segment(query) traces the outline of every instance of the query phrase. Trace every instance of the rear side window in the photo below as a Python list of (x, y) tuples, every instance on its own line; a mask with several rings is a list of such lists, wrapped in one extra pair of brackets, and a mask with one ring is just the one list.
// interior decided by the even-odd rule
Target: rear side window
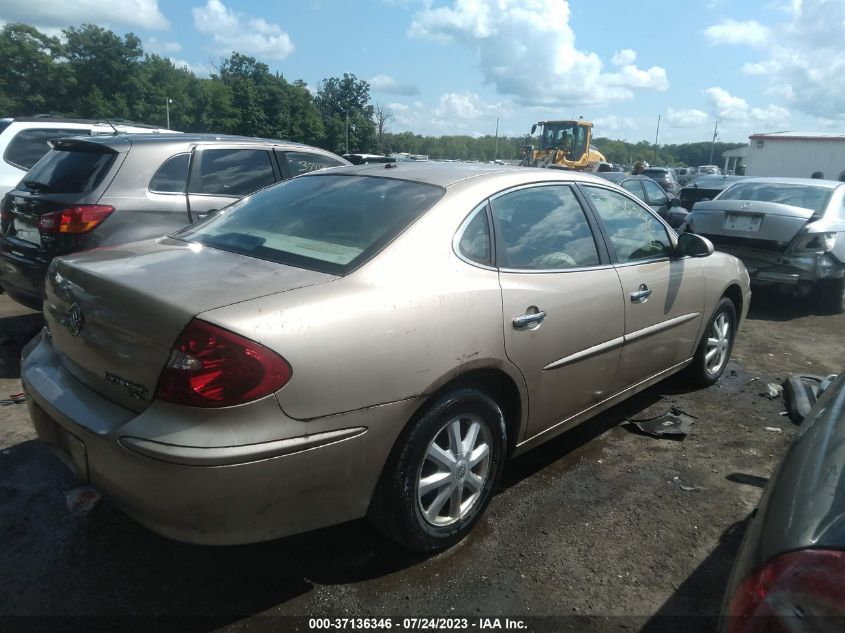
[(116, 153), (97, 146), (86, 147), (81, 144), (50, 151), (27, 175), (21, 184), (29, 190), (45, 193), (82, 193), (91, 191), (98, 187), (110, 169), (117, 155)]
[(269, 152), (265, 150), (239, 149), (205, 149), (200, 154), (198, 169), (198, 176), (191, 179), (191, 193), (197, 193), (241, 197), (245, 196), (274, 183), (275, 179)]
[(339, 166), (344, 164), (324, 155), (307, 152), (289, 151), (285, 153), (292, 177), (300, 175), (304, 173), (321, 170), (326, 168)]
[(149, 186), (150, 191), (160, 193), (185, 193), (186, 187), (190, 155), (186, 153), (173, 156), (166, 160), (159, 169), (152, 179)]
[(501, 231), (504, 253), (497, 252), (497, 263), (504, 268), (531, 270), (557, 270), (599, 265), (599, 258), (592, 232), (580, 203), (570, 187), (556, 185), (527, 188), (500, 195), (492, 201), (493, 212), (497, 226)]
[(261, 191), (230, 206), (208, 220), (188, 227), (175, 234), (176, 238), (261, 259), (339, 275), (345, 274), (368, 260), (440, 199), (444, 189), (432, 185), (382, 178), (326, 174), (293, 179)]
[(475, 212), (474, 216), (466, 226), (459, 243), (459, 251), (466, 258), (479, 264), (488, 265), (492, 264), (491, 251), (491, 243), (490, 234), (485, 204), (480, 210)]
[(48, 140), (70, 136), (88, 135), (89, 131), (78, 129), (40, 128), (21, 130), (8, 145), (4, 154), (4, 160), (9, 164), (28, 171), (51, 149), (48, 144)]

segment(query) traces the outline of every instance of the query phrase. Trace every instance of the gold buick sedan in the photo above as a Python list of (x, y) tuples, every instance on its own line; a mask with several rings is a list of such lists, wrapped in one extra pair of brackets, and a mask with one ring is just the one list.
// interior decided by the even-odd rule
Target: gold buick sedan
[(44, 306), (46, 327), (24, 350), (22, 372), (31, 418), (39, 435), (84, 480), (101, 490), (128, 514), (158, 533), (190, 543), (229, 544), (262, 541), (365, 516), (390, 537), (412, 550), (430, 552), (450, 547), (469, 533), (494, 494), (507, 460), (682, 369), (693, 384), (704, 387), (720, 379), (750, 301), (749, 278), (742, 263), (693, 233), (678, 235), (638, 199), (605, 180), (575, 172), (480, 165), (391, 163), (321, 170), (266, 188), (169, 237), (56, 258), (49, 269)]

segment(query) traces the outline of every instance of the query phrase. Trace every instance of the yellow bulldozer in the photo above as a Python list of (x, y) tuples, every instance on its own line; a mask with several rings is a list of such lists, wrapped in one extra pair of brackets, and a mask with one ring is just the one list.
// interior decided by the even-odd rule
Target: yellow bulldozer
[(591, 146), (592, 134), (592, 123), (587, 121), (558, 120), (554, 121), (541, 121), (531, 126), (531, 135), (535, 134), (538, 127), (542, 128), (539, 150), (530, 145), (524, 146), (522, 151), (523, 155), (521, 165), (526, 166), (559, 168), (593, 172), (598, 171), (599, 164), (607, 162), (604, 155)]

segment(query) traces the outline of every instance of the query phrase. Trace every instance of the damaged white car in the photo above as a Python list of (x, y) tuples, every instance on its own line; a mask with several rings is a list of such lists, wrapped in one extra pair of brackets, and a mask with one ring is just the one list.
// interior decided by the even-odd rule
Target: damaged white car
[(775, 285), (797, 296), (807, 296), (814, 292), (821, 305), (829, 312), (840, 313), (845, 309), (845, 194), (845, 183), (814, 179), (768, 178), (749, 178), (733, 184), (712, 200), (697, 202), (687, 220), (688, 230), (709, 238), (719, 250), (735, 255), (743, 261), (755, 285)]

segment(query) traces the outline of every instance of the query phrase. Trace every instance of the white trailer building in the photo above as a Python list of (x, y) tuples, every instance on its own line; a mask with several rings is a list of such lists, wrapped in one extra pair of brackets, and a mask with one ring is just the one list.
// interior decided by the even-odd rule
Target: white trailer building
[(751, 136), (748, 154), (746, 161), (746, 176), (775, 176), (808, 178), (820, 171), (826, 179), (845, 181), (845, 133), (819, 133), (778, 132), (763, 134), (755, 134)]

